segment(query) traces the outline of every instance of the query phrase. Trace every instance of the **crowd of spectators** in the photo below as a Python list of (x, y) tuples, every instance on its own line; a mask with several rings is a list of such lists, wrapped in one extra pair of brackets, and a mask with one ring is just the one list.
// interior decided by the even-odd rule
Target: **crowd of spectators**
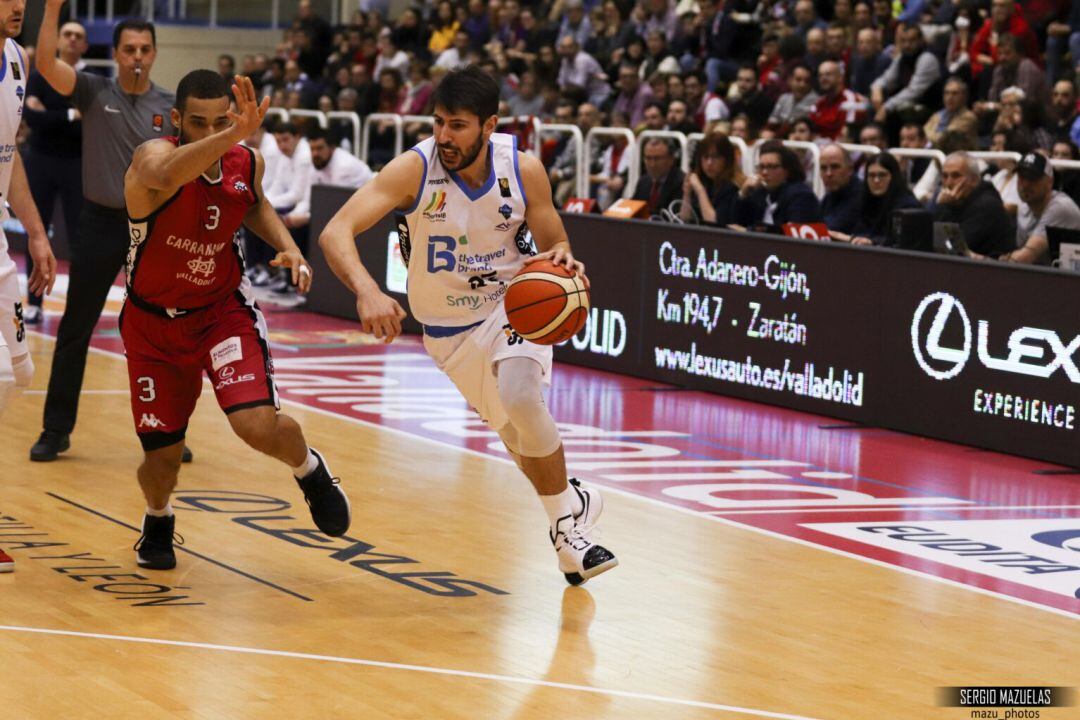
[[(1008, 0), (614, 0), (447, 0), (410, 7), (394, 18), (378, 11), (358, 12), (344, 26), (333, 28), (304, 1), (275, 53), (221, 58), (221, 73), (246, 73), (278, 107), (422, 115), (430, 113), (431, 91), (448, 70), (474, 63), (489, 72), (502, 87), (501, 115), (577, 124), (584, 132), (596, 126), (703, 133), (707, 140), (696, 144), (684, 177), (678, 145), (652, 139), (642, 144), (640, 181), (630, 191), (658, 220), (768, 228), (787, 222), (824, 222), (839, 240), (889, 244), (888, 216), (897, 209), (925, 208), (939, 219), (1006, 218), (1011, 240), (975, 238), (971, 254), (1044, 263), (1048, 259), (1024, 248), (1020, 218), (1041, 211), (1023, 199), (1022, 184), (1035, 173), (1007, 161), (987, 163), (969, 158), (967, 151), (998, 149), (1065, 159), (1080, 158), (1076, 69), (1080, 56), (1080, 4), (1058, 0), (1018, 3)], [(629, 175), (629, 157), (622, 139), (603, 138), (590, 147), (589, 192), (604, 208), (624, 193)], [(795, 140), (820, 144), (824, 198), (804, 191), (809, 158), (775, 142), (759, 146), (756, 172), (744, 178), (741, 158), (730, 137), (752, 146), (760, 141)], [(564, 202), (576, 189), (576, 153), (568, 138), (546, 137), (542, 146), (557, 201)], [(1049, 171), (1052, 197), (1041, 204), (1080, 225), (1076, 174)], [(950, 163), (849, 152), (834, 143), (942, 150)], [(376, 169), (392, 156), (392, 125), (381, 124), (374, 131), (368, 159)], [(351, 150), (351, 129), (339, 123), (330, 127), (333, 141)], [(531, 147), (528, 123), (513, 127)], [(412, 126), (408, 141), (423, 135), (424, 126)]]

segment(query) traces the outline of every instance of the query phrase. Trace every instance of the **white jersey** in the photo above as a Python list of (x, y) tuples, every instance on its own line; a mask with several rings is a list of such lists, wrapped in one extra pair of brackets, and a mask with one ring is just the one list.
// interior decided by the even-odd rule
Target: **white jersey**
[[(25, 63), (23, 50), (12, 40), (8, 39), (4, 44), (3, 54), (0, 58), (0, 196), (3, 200), (3, 205), (1, 219), (7, 219), (9, 215), (6, 206), (15, 157), (18, 151), (16, 144), (16, 136), (22, 119), (23, 105), (28, 77)], [(7, 263), (8, 242), (4, 234), (0, 230), (0, 262)]]
[(460, 328), (483, 322), (502, 301), (508, 282), (523, 265), (526, 257), (534, 253), (524, 222), (526, 199), (519, 170), (516, 136), (493, 132), (488, 146), (490, 174), (483, 186), (473, 191), (456, 173), (442, 167), (434, 137), (411, 148), (424, 159), (424, 174), (414, 205), (397, 218), (402, 255), (408, 268), (408, 297), (411, 311), (418, 321), (429, 328)]

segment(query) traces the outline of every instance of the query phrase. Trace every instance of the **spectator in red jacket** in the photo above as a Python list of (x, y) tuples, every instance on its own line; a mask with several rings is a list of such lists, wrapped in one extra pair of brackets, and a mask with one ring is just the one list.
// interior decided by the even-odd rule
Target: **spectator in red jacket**
[(859, 125), (866, 122), (869, 104), (868, 99), (844, 87), (842, 73), (838, 63), (832, 60), (821, 63), (818, 72), (818, 83), (821, 91), (821, 95), (810, 114), (810, 119), (817, 133), (822, 137), (834, 140), (839, 139), (846, 125)]
[(1010, 0), (993, 0), (991, 7), (991, 14), (977, 33), (970, 46), (969, 53), (973, 77), (978, 78), (986, 67), (994, 65), (998, 58), (998, 38), (1003, 34), (1013, 35), (1018, 39), (1022, 54), (1036, 60), (1040, 57), (1037, 37), (1024, 18), (1017, 4)]

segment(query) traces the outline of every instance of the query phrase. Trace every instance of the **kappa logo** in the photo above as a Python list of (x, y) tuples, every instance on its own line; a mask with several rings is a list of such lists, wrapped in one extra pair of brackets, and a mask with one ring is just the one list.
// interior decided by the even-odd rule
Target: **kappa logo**
[[(919, 366), (931, 377), (937, 380), (948, 380), (959, 375), (971, 358), (973, 333), (971, 319), (960, 300), (948, 293), (938, 292), (924, 298), (915, 311), (911, 327), (912, 349)], [(1080, 346), (1080, 334), (1067, 345), (1053, 330), (1023, 326), (1012, 331), (1007, 342), (1008, 357), (993, 357), (989, 350), (990, 321), (978, 320), (976, 351), (979, 360), (984, 367), (1002, 372), (1044, 378), (1049, 378), (1061, 368), (1071, 382), (1080, 384), (1080, 372), (1074, 358)], [(950, 324), (954, 325), (958, 322), (963, 333), (962, 347), (949, 347), (942, 344), (942, 337)], [(936, 307), (927, 327), (923, 319)]]
[(212, 258), (204, 259), (198, 258), (190, 261), (187, 264), (188, 269), (194, 274), (201, 275), (208, 277), (213, 274), (216, 268), (216, 261)]
[(147, 428), (154, 429), (165, 428), (165, 423), (158, 419), (154, 413), (143, 413), (138, 426), (139, 429)]
[(446, 206), (446, 191), (434, 191), (428, 204), (422, 212), (423, 216), (430, 221), (440, 221), (445, 220), (446, 216), (445, 208)]

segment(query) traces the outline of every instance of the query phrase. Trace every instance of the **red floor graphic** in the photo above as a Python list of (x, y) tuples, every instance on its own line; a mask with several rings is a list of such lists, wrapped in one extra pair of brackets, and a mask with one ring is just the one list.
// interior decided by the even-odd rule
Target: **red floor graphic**
[[(1080, 618), (1080, 476), (1039, 462), (882, 430), (856, 427), (835, 420), (557, 363), (549, 405), (563, 432), (570, 471), (579, 477), (691, 513), (964, 586)], [(279, 388), (284, 399), (326, 412), (506, 460), (497, 436), (480, 422), (424, 353), (418, 338), (405, 337), (389, 347), (374, 343), (354, 323), (266, 306)], [(122, 352), (114, 317), (100, 323), (93, 345), (105, 351)], [(42, 331), (53, 335), (60, 318), (51, 313)]]

